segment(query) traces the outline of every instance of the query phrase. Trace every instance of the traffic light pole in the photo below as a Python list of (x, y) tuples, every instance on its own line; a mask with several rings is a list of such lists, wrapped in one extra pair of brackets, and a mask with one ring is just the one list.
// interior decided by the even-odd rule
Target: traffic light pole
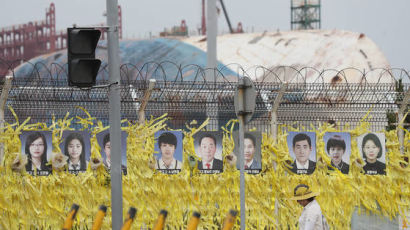
[(109, 90), (109, 120), (110, 130), (111, 156), (111, 200), (112, 222), (112, 229), (116, 230), (120, 230), (122, 225), (122, 181), (121, 158), (121, 116), (120, 112), (121, 108), (120, 87), (120, 75), (119, 52), (118, 18), (118, 0), (106, 0), (107, 14), (107, 21), (108, 29), (107, 33), (108, 43), (108, 58), (109, 80), (110, 85)]

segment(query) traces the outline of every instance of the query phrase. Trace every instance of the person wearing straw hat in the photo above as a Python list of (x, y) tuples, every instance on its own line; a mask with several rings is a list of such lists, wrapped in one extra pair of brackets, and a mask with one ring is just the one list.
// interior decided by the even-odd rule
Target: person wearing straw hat
[(321, 209), (318, 203), (314, 198), (320, 193), (311, 191), (308, 185), (300, 184), (295, 187), (294, 191), (294, 195), (291, 199), (297, 201), (300, 205), (304, 207), (299, 220), (299, 230), (328, 230), (329, 228), (327, 224), (326, 220), (322, 213)]

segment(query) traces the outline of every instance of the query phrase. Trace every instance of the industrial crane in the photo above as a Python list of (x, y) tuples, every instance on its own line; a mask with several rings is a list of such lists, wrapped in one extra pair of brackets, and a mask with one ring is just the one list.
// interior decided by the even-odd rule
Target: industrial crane
[[(243, 31), (241, 22), (238, 23), (238, 27), (236, 31), (233, 29), (223, 0), (219, 0), (229, 28), (230, 33), (242, 33)], [(205, 0), (202, 0), (202, 8), (201, 27), (201, 33), (202, 35), (206, 35), (206, 26), (205, 7)]]

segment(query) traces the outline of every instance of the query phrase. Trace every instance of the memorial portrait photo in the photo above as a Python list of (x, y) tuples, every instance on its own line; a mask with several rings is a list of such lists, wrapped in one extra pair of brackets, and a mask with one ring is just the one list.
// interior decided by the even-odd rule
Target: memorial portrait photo
[(351, 150), (351, 140), (350, 133), (344, 132), (326, 132), (324, 135), (323, 140), (325, 144), (325, 151), (331, 159), (331, 164), (333, 167), (328, 167), (329, 170), (334, 170), (334, 168), (338, 169), (340, 171), (344, 174), (348, 174), (350, 166), (349, 164), (350, 160)]
[(291, 167), (291, 171), (297, 174), (312, 174), (316, 167), (316, 134), (313, 132), (289, 132), (287, 139), (287, 143), (289, 151), (290, 156), (293, 160)]
[[(110, 171), (111, 169), (111, 155), (112, 157), (110, 135), (109, 129), (99, 133), (96, 135), (97, 139), (98, 142), (101, 149), (100, 153), (103, 160), (103, 164), (106, 170)], [(127, 173), (127, 163), (126, 159), (127, 145), (127, 134), (125, 131), (121, 131), (121, 168), (125, 176)]]
[[(262, 137), (261, 132), (245, 132), (244, 135), (243, 150), (244, 164), (244, 168), (246, 172), (252, 174), (256, 174), (260, 172), (262, 168), (261, 159), (262, 159), (261, 154), (261, 143)], [(233, 136), (235, 143), (235, 148), (234, 153), (237, 158), (237, 167), (239, 170), (239, 156), (240, 152), (239, 145), (239, 133), (234, 131)]]
[(69, 171), (76, 173), (80, 171), (86, 171), (90, 157), (90, 135), (88, 131), (63, 131), (63, 141), (60, 146), (60, 148), (63, 152), (68, 158), (67, 162)]
[(181, 131), (159, 131), (155, 133), (154, 137), (156, 141), (155, 144), (155, 156), (157, 160), (155, 168), (161, 172), (167, 174), (175, 174), (180, 172), (182, 167), (183, 158), (182, 151), (183, 150), (182, 141), (183, 135)]
[(198, 169), (203, 173), (219, 173), (223, 171), (222, 148), (222, 133), (215, 131), (203, 131), (197, 133), (194, 137), (194, 141), (195, 151), (196, 155), (203, 160), (198, 161)]
[(385, 175), (386, 173), (385, 168), (386, 170), (385, 145), (385, 133), (367, 133), (362, 135), (357, 138), (358, 147), (365, 164), (363, 168), (364, 173), (370, 175)]
[(51, 131), (23, 131), (21, 135), (20, 134), (20, 138), (22, 145), (22, 149), (21, 147), (22, 154), (27, 156), (26, 171), (32, 175), (34, 175), (34, 171), (37, 171), (36, 175), (49, 175), (52, 169), (51, 165), (47, 165), (47, 164), (51, 157), (52, 145), (52, 135)]

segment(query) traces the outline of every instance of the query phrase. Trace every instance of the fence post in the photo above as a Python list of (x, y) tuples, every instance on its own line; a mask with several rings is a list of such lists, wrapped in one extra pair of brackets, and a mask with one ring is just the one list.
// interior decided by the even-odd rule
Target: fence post
[(145, 121), (145, 109), (149, 99), (150, 99), (151, 94), (154, 87), (156, 83), (156, 80), (154, 79), (150, 79), (149, 81), (148, 88), (145, 90), (143, 99), (142, 99), (140, 107), (138, 113), (138, 123), (141, 125), (143, 125)]
[[(407, 106), (410, 99), (410, 89), (409, 89), (405, 92), (403, 100), (400, 103), (400, 108), (398, 112), (398, 123), (400, 123), (403, 119), (405, 110), (407, 109)], [(398, 131), (398, 135), (400, 147), (400, 153), (403, 154), (404, 154), (404, 132), (403, 130), (399, 128)]]
[(285, 82), (281, 84), (278, 94), (275, 99), (271, 110), (271, 134), (276, 144), (277, 140), (277, 130), (278, 126), (277, 115), (277, 111), (278, 109), (283, 96), (287, 88), (287, 83)]
[[(287, 82), (285, 82), (281, 84), (278, 94), (275, 99), (271, 110), (271, 134), (275, 143), (277, 143), (278, 122), (277, 119), (277, 111), (278, 109), (283, 96), (287, 88)], [(278, 214), (278, 206), (279, 204), (277, 198), (275, 198), (275, 199), (274, 209), (276, 217)], [(273, 161), (273, 166), (276, 171), (276, 163), (277, 162)]]
[[(11, 88), (11, 84), (13, 77), (14, 76), (8, 75), (5, 78), (5, 80), (1, 94), (0, 99), (0, 133), (2, 133), (4, 132), (3, 128), (4, 128), (5, 119), (4, 115), (6, 102), (7, 102), (8, 94)], [(0, 162), (3, 162), (4, 152), (4, 143), (0, 143)]]

